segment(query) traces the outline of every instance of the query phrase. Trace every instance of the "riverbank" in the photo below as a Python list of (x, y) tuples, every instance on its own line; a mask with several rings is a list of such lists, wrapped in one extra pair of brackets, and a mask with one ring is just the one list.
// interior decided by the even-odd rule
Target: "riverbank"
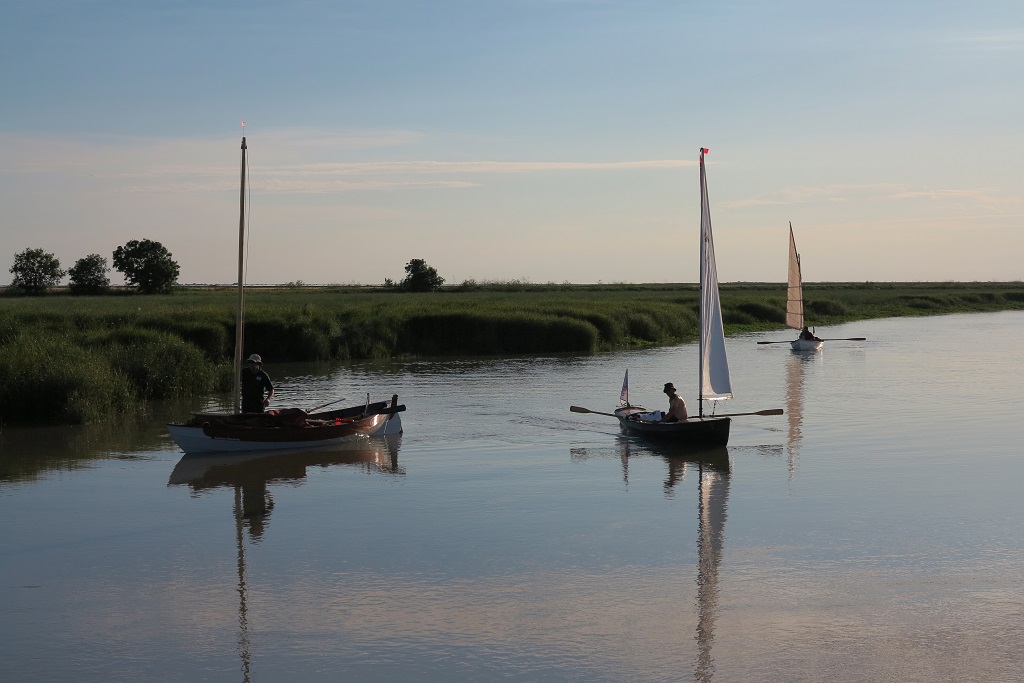
[[(691, 284), (540, 285), (508, 283), (454, 287), (419, 295), (369, 287), (265, 287), (246, 290), (246, 353), (259, 352), (267, 363), (399, 357), (570, 353), (583, 354), (641, 346), (674, 344), (692, 340), (697, 334), (698, 287)], [(59, 293), (43, 297), (0, 297), (0, 412), (4, 423), (82, 423), (136, 410), (147, 400), (206, 394), (230, 389), (236, 291), (229, 287), (185, 287), (172, 295), (75, 297)], [(822, 326), (873, 318), (1024, 309), (1024, 282), (1006, 283), (811, 283), (804, 286), (807, 324)], [(785, 284), (724, 284), (720, 286), (726, 334), (784, 328)]]

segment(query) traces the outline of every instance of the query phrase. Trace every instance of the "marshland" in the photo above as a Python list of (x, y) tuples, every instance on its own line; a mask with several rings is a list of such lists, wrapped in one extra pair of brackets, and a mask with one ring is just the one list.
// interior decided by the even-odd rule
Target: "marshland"
[[(277, 362), (537, 354), (586, 354), (686, 342), (696, 337), (698, 292), (696, 284), (589, 284), (469, 283), (428, 293), (409, 293), (370, 287), (257, 287), (246, 289), (246, 353), (259, 352), (269, 365)], [(87, 297), (57, 292), (41, 297), (0, 296), (0, 414), (5, 424), (90, 422), (141, 409), (150, 400), (198, 396), (229, 390), (235, 329), (236, 289), (229, 287), (181, 287), (172, 295), (121, 294)], [(877, 318), (1024, 309), (1024, 283), (805, 283), (807, 323), (820, 326)], [(728, 334), (778, 329), (784, 339), (785, 284), (735, 283), (721, 285), (723, 316)]]

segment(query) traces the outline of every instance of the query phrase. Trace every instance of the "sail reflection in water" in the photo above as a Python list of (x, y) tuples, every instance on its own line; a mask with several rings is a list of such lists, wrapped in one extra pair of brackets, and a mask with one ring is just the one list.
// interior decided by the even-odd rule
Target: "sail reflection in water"
[(799, 457), (800, 442), (802, 437), (801, 430), (803, 411), (803, 400), (804, 376), (808, 363), (822, 363), (822, 354), (809, 354), (792, 352), (786, 361), (786, 411), (788, 426), (786, 449), (789, 478), (794, 477)]
[[(693, 664), (695, 682), (709, 683), (713, 680), (714, 662), (712, 651), (719, 594), (718, 574), (723, 555), (725, 525), (730, 484), (731, 466), (727, 447), (704, 450), (685, 449), (669, 443), (635, 440), (624, 436), (619, 438), (618, 447), (624, 482), (628, 486), (629, 460), (646, 455), (654, 455), (664, 459), (669, 469), (663, 488), (667, 497), (673, 497), (678, 486), (685, 481), (687, 470), (695, 471), (697, 478), (698, 501), (696, 603), (697, 622), (695, 632), (697, 649)], [(570, 455), (574, 458), (586, 458), (586, 449), (573, 449)]]
[(238, 620), (239, 628), (238, 645), (243, 683), (251, 682), (252, 649), (249, 635), (248, 598), (244, 533), (247, 528), (250, 542), (259, 542), (266, 530), (274, 504), (268, 485), (276, 483), (293, 483), (305, 479), (307, 468), (341, 465), (356, 465), (370, 472), (404, 474), (398, 463), (401, 435), (382, 437), (366, 437), (338, 444), (324, 450), (287, 452), (283, 451), (240, 453), (225, 455), (184, 455), (172, 470), (168, 485), (188, 485), (195, 495), (204, 490), (220, 488), (234, 488), (235, 549), (237, 556), (237, 567), (239, 606)]

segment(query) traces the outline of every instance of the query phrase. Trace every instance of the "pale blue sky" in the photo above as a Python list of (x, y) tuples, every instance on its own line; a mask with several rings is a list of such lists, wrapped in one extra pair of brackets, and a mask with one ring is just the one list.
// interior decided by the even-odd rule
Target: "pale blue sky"
[(252, 187), (250, 282), (373, 283), (402, 278), (407, 260), (423, 257), (449, 281), (526, 279), (533, 282), (691, 282), (697, 280), (699, 213), (697, 151), (709, 146), (708, 177), (720, 280), (784, 282), (791, 220), (808, 281), (1024, 279), (1024, 4), (1016, 1), (755, 1), (698, 3), (680, 0), (221, 1), (5, 0), (0, 6), (0, 282), (8, 282), (14, 253), (31, 246), (53, 251), (66, 267), (91, 252), (107, 257), (130, 238), (160, 240), (181, 264), (181, 282), (231, 282), (235, 279), (240, 121), (246, 121)]

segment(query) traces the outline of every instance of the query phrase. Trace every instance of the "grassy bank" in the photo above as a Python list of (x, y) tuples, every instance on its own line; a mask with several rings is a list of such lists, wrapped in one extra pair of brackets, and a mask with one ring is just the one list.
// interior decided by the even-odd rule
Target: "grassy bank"
[[(259, 352), (267, 363), (418, 356), (587, 353), (646, 345), (672, 344), (693, 339), (697, 332), (698, 289), (695, 285), (620, 285), (586, 286), (513, 284), (457, 287), (430, 294), (405, 294), (369, 288), (259, 288), (246, 291), (246, 353)], [(198, 395), (230, 388), (230, 361), (234, 343), (235, 292), (228, 288), (187, 288), (168, 296), (73, 297), (64, 295), (0, 299), (0, 414), (5, 423), (48, 422), (81, 423), (132, 410), (149, 399)], [(1024, 283), (833, 283), (804, 285), (807, 323), (825, 325), (871, 318), (1024, 309)], [(728, 333), (783, 328), (786, 286), (779, 284), (728, 284), (721, 287), (723, 315)]]

